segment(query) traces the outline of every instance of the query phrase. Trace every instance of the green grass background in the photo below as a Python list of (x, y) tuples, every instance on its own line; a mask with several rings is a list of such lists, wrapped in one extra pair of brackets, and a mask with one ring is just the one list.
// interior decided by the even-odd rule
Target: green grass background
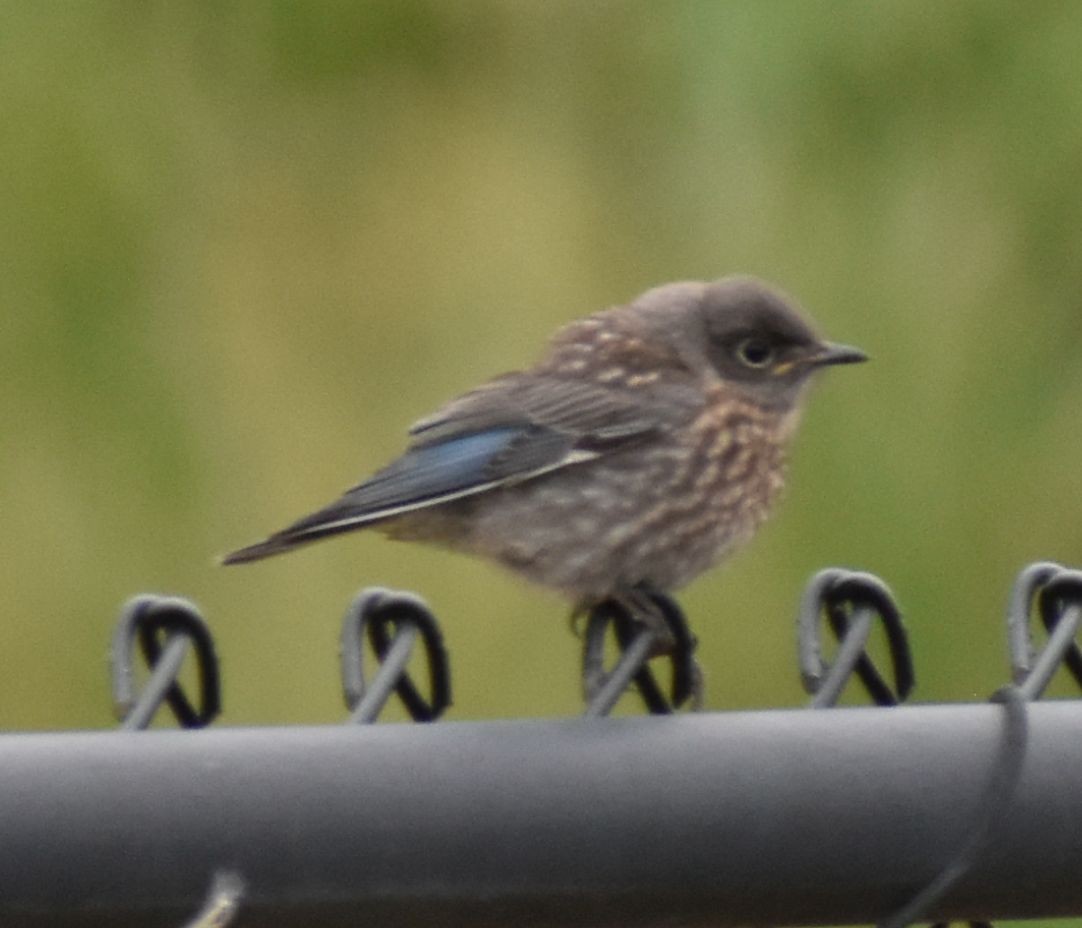
[(560, 601), (479, 562), (360, 534), (247, 568), (219, 569), (214, 558), (323, 503), (401, 450), (407, 424), (483, 378), (530, 362), (559, 324), (670, 279), (756, 272), (796, 293), (829, 336), (865, 347), (875, 363), (831, 373), (817, 391), (794, 450), (790, 488), (777, 515), (746, 552), (681, 596), (700, 636), (710, 709), (799, 705), (803, 699), (795, 667), (794, 617), (801, 586), (816, 568), (837, 563), (881, 573), (894, 587), (911, 625), (922, 701), (980, 700), (1008, 678), (1002, 616), (1013, 573), (1037, 557), (1082, 563), (1082, 53), (1082, 5), (1068, 2), (524, 2), (104, 2), (0, 6), (0, 494), (3, 621), (0, 625), (0, 718), (5, 729), (110, 727), (106, 648), (121, 603), (140, 590), (189, 595), (210, 619), (224, 663), (225, 724), (320, 723), (343, 719), (335, 649), (340, 616), (357, 588), (376, 583), (419, 591), (440, 615), (452, 651), (457, 718), (570, 715), (578, 711), (577, 646)]

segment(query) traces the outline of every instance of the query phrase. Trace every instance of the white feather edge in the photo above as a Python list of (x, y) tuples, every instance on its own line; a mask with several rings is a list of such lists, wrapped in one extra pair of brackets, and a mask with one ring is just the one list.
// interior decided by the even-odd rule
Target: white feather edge
[(296, 534), (294, 538), (301, 539), (310, 534), (323, 533), (329, 530), (363, 524), (377, 520), (382, 520), (457, 499), (470, 496), (498, 486), (508, 486), (528, 480), (557, 469), (595, 459), (600, 456), (600, 452), (581, 450), (573, 450), (560, 460), (513, 478), (490, 481), (460, 490), (433, 496), (420, 500), (328, 522), (322, 522)]

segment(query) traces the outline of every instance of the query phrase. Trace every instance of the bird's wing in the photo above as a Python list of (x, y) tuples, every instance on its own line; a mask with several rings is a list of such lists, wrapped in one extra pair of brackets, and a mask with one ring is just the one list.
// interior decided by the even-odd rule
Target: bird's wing
[(416, 423), (410, 429), (413, 448), (468, 434), (511, 425), (558, 432), (580, 440), (602, 443), (642, 434), (653, 430), (666, 420), (666, 413), (673, 408), (673, 398), (645, 400), (636, 395), (599, 384), (554, 377), (511, 373), (495, 379), (449, 402), (435, 413)]
[(226, 556), (226, 564), (253, 560), (290, 549), (297, 545), (428, 507), (587, 461), (662, 427), (672, 405), (643, 403), (638, 398), (600, 385), (526, 375), (507, 375), (452, 401), (411, 429), (411, 446), (402, 456), (328, 506), (300, 520), (261, 543)]

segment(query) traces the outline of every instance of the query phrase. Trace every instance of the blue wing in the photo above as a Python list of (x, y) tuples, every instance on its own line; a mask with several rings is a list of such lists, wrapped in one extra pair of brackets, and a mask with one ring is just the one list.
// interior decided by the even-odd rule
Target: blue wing
[(483, 490), (513, 479), (523, 479), (564, 464), (574, 445), (574, 437), (534, 427), (513, 427), (509, 426), (447, 438), (441, 441), (415, 447), (369, 479), (346, 493), (340, 501), (358, 513), (367, 513), (369, 517), (384, 518), (412, 509)]
[(288, 526), (265, 541), (229, 554), (222, 562), (229, 564), (254, 560), (291, 549), (297, 545), (381, 521), (418, 509), (483, 491), (506, 482), (526, 479), (548, 470), (597, 456), (595, 452), (574, 451), (574, 437), (534, 427), (504, 427), (454, 437), (413, 448), (366, 481), (346, 492), (338, 501)]
[(531, 479), (552, 470), (588, 461), (659, 427), (674, 406), (652, 407), (602, 386), (523, 375), (507, 375), (453, 401), (435, 415), (417, 424), (411, 431), (413, 444), (402, 456), (328, 506), (293, 523), (262, 542), (226, 555), (224, 563), (247, 562), (285, 551), (314, 540), (390, 519), (411, 511), (482, 492), (500, 485)]

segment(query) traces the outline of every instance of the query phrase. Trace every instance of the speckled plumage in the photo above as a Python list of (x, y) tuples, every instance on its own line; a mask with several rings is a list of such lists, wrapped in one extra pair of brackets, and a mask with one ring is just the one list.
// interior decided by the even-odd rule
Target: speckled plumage
[(499, 377), (452, 401), (411, 429), (411, 445), (404, 455), (330, 505), (261, 542), (227, 556), (227, 564), (253, 560), (354, 528), (373, 526), (398, 539), (430, 542), (489, 558), (539, 584), (558, 590), (580, 607), (642, 587), (662, 592), (677, 589), (745, 543), (766, 517), (783, 484), (785, 450), (797, 424), (805, 384), (821, 366), (864, 360), (859, 350), (823, 343), (788, 298), (756, 279), (735, 276), (710, 283), (678, 282), (649, 291), (630, 303), (573, 322), (556, 333), (543, 357), (531, 368)]

